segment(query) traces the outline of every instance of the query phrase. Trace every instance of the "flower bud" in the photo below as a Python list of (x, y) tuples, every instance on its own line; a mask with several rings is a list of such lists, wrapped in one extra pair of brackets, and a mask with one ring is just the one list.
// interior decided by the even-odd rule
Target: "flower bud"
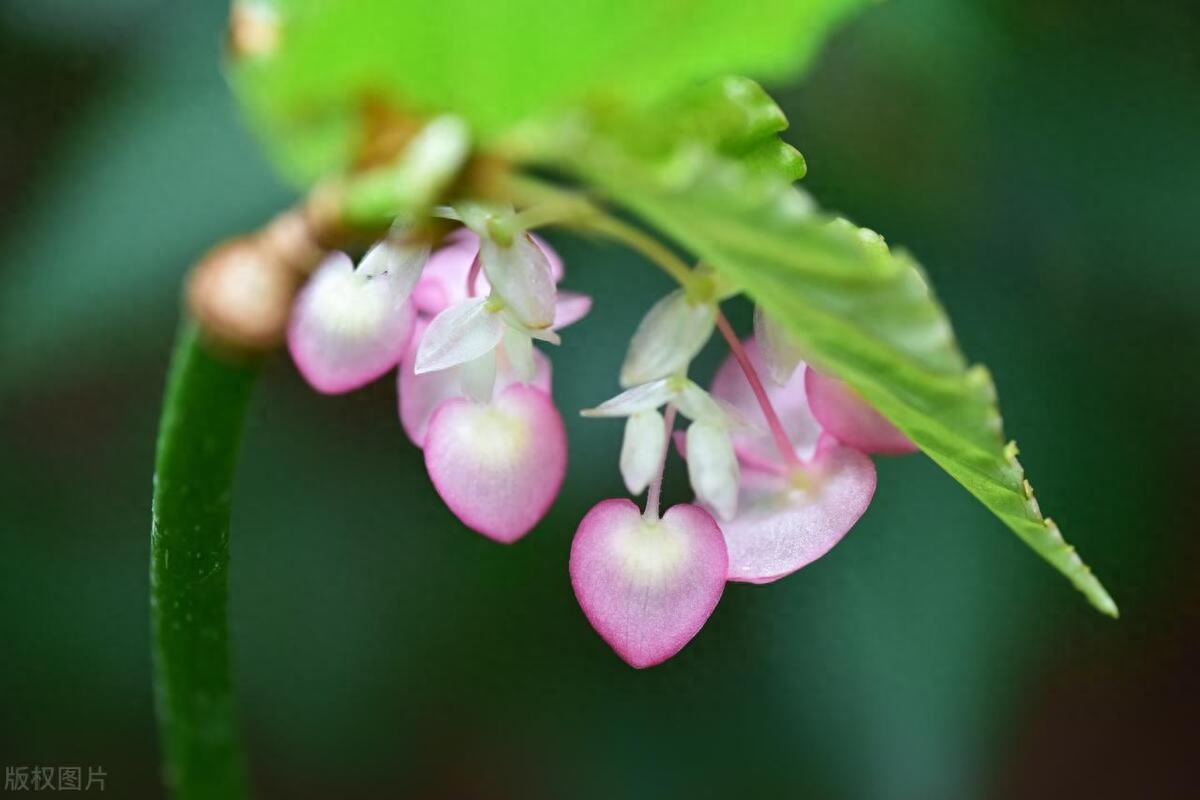
[(256, 237), (246, 237), (227, 242), (210, 251), (199, 263), (188, 280), (186, 292), (187, 307), (205, 334), (218, 344), (239, 352), (266, 352), (280, 345), (284, 338), (293, 299), (300, 285), (300, 275), (267, 251)]
[(738, 462), (728, 430), (707, 421), (696, 421), (688, 427), (686, 435), (686, 446), (689, 481), (698, 499), (716, 511), (718, 516), (725, 520), (732, 519), (737, 510), (740, 473)]
[(711, 334), (715, 321), (715, 311), (711, 304), (703, 303), (693, 304), (682, 289), (671, 293), (654, 305), (642, 320), (632, 340), (620, 374), (621, 387), (628, 387), (666, 377), (685, 370), (693, 357), (701, 350)]
[(479, 255), (484, 273), (487, 277), (493, 290), (506, 304), (522, 325), (535, 329), (549, 328), (555, 320), (556, 287), (549, 260), (544, 252), (528, 235), (523, 234), (515, 237), (510, 245), (504, 246), (488, 237), (481, 238)]
[(663, 416), (656, 410), (636, 412), (627, 419), (619, 463), (620, 471), (626, 487), (632, 495), (642, 494), (654, 478), (662, 461), (667, 444), (665, 422)]

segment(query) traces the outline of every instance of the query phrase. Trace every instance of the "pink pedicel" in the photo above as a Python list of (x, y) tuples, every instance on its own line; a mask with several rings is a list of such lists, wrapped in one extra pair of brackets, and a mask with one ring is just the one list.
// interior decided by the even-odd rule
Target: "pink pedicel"
[(846, 535), (867, 509), (876, 488), (876, 470), (868, 457), (829, 438), (823, 438), (813, 458), (803, 463), (802, 470), (788, 474), (743, 469), (739, 493), (738, 512), (732, 520), (720, 522), (729, 554), (728, 580), (759, 584), (773, 582), (800, 569), (824, 555)]
[[(731, 405), (745, 418), (759, 425), (761, 430), (753, 432), (736, 432), (733, 438), (735, 449), (745, 464), (762, 468), (774, 468), (782, 462), (776, 445), (766, 427), (761, 408), (741, 367), (731, 354), (720, 366), (709, 389), (714, 397)], [(801, 461), (811, 457), (815, 450), (821, 431), (820, 425), (810, 409), (804, 381), (806, 366), (801, 362), (787, 383), (781, 386), (768, 382), (763, 384), (767, 395), (779, 418), (787, 437)], [(742, 341), (743, 348), (758, 375), (765, 375), (765, 364), (758, 342), (752, 337)]]
[(723, 592), (728, 565), (725, 541), (712, 515), (696, 505), (682, 504), (671, 507), (660, 520), (647, 520), (635, 504), (627, 499), (609, 499), (596, 504), (582, 520), (573, 539), (569, 568), (573, 589), (587, 619), (601, 636), (625, 662), (638, 669), (657, 665), (675, 655), (696, 635), (714, 610)]
[(823, 429), (845, 444), (863, 452), (895, 455), (917, 452), (917, 447), (904, 434), (856, 394), (842, 381), (807, 368), (805, 378), (805, 384), (809, 407)]
[(397, 365), (407, 349), (415, 317), (407, 298), (400, 296), (386, 274), (369, 277), (357, 274), (349, 257), (342, 253), (333, 253), (325, 259), (297, 296), (287, 333), (289, 351), (301, 374), (314, 389), (325, 394), (339, 394), (359, 388), (377, 379)]
[(480, 403), (461, 397), (442, 402), (429, 421), (424, 444), (426, 468), (437, 492), (450, 509), (466, 526), (498, 542), (513, 543), (525, 535), (542, 519), (556, 497), (566, 473), (567, 447), (564, 423), (547, 392), (519, 383), (497, 393), (490, 403)]

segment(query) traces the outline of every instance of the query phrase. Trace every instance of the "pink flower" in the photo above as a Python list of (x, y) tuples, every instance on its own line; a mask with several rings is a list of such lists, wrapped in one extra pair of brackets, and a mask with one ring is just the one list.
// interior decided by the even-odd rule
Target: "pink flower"
[[(874, 493), (877, 478), (871, 460), (857, 450), (844, 446), (824, 431), (812, 413), (805, 390), (806, 364), (799, 364), (785, 385), (765, 388), (794, 452), (794, 459), (785, 459), (768, 433), (735, 433), (734, 448), (742, 465), (736, 516), (720, 523), (729, 551), (729, 580), (764, 584), (781, 578), (816, 560), (836, 545), (864, 513)], [(719, 369), (712, 384), (712, 394), (748, 416), (762, 411), (741, 366), (732, 355)], [(766, 368), (756, 341), (748, 339), (742, 346), (753, 367), (760, 373)]]
[(506, 245), (463, 229), (435, 253), (404, 245), (396, 234), (373, 247), (356, 268), (345, 254), (335, 252), (324, 261), (297, 297), (289, 330), (288, 345), (300, 372), (318, 392), (339, 393), (359, 388), (398, 366), (399, 417), (408, 437), (425, 451), (426, 468), (439, 495), (467, 526), (499, 542), (512, 543), (532, 529), (553, 503), (565, 475), (567, 451), (563, 421), (551, 398), (551, 373), (548, 359), (532, 346), (533, 337), (557, 343), (556, 330), (582, 318), (590, 308), (590, 297), (556, 290), (563, 275), (562, 261), (544, 242), (519, 231)]

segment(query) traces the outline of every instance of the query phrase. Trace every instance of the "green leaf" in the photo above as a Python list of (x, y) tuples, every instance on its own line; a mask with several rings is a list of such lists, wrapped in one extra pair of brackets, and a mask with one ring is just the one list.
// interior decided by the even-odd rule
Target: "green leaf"
[(285, 173), (302, 184), (351, 164), (369, 118), (382, 108), (393, 114), (425, 117), (445, 112), (461, 115), (484, 142), (518, 123), (588, 103), (640, 104), (663, 96), (694, 80), (737, 71), (778, 79), (794, 73), (807, 63), (832, 25), (869, 0), (572, 0), (508, 0), (499, 4), (467, 0), (360, 0), (338, 4), (322, 0), (240, 0), (240, 7), (258, 9), (256, 20), (275, 18), (277, 43), (235, 58), (229, 69), (235, 88)]
[(1116, 617), (1116, 604), (1048, 518), (1044, 518), (1017, 458), (1015, 444), (1006, 444), (992, 380), (983, 366), (969, 366), (958, 348), (947, 315), (933, 295), (920, 267), (907, 253), (891, 253), (877, 235), (815, 213), (811, 199), (790, 184), (787, 173), (773, 173), (726, 156), (696, 140), (678, 142), (674, 152), (654, 161), (633, 154), (618, 131), (575, 143), (560, 163), (646, 219), (740, 288), (792, 333), (811, 364), (849, 383), (1032, 548), (1068, 578), (1100, 611)]

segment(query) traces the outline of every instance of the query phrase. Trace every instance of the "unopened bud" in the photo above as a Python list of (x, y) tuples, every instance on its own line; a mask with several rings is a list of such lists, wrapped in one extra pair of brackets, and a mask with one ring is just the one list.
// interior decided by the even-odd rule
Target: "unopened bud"
[(241, 352), (264, 352), (279, 346), (283, 341), (294, 297), (301, 281), (301, 274), (272, 256), (257, 237), (248, 237), (227, 242), (210, 251), (195, 268), (187, 284), (187, 306), (204, 333), (217, 344)]

